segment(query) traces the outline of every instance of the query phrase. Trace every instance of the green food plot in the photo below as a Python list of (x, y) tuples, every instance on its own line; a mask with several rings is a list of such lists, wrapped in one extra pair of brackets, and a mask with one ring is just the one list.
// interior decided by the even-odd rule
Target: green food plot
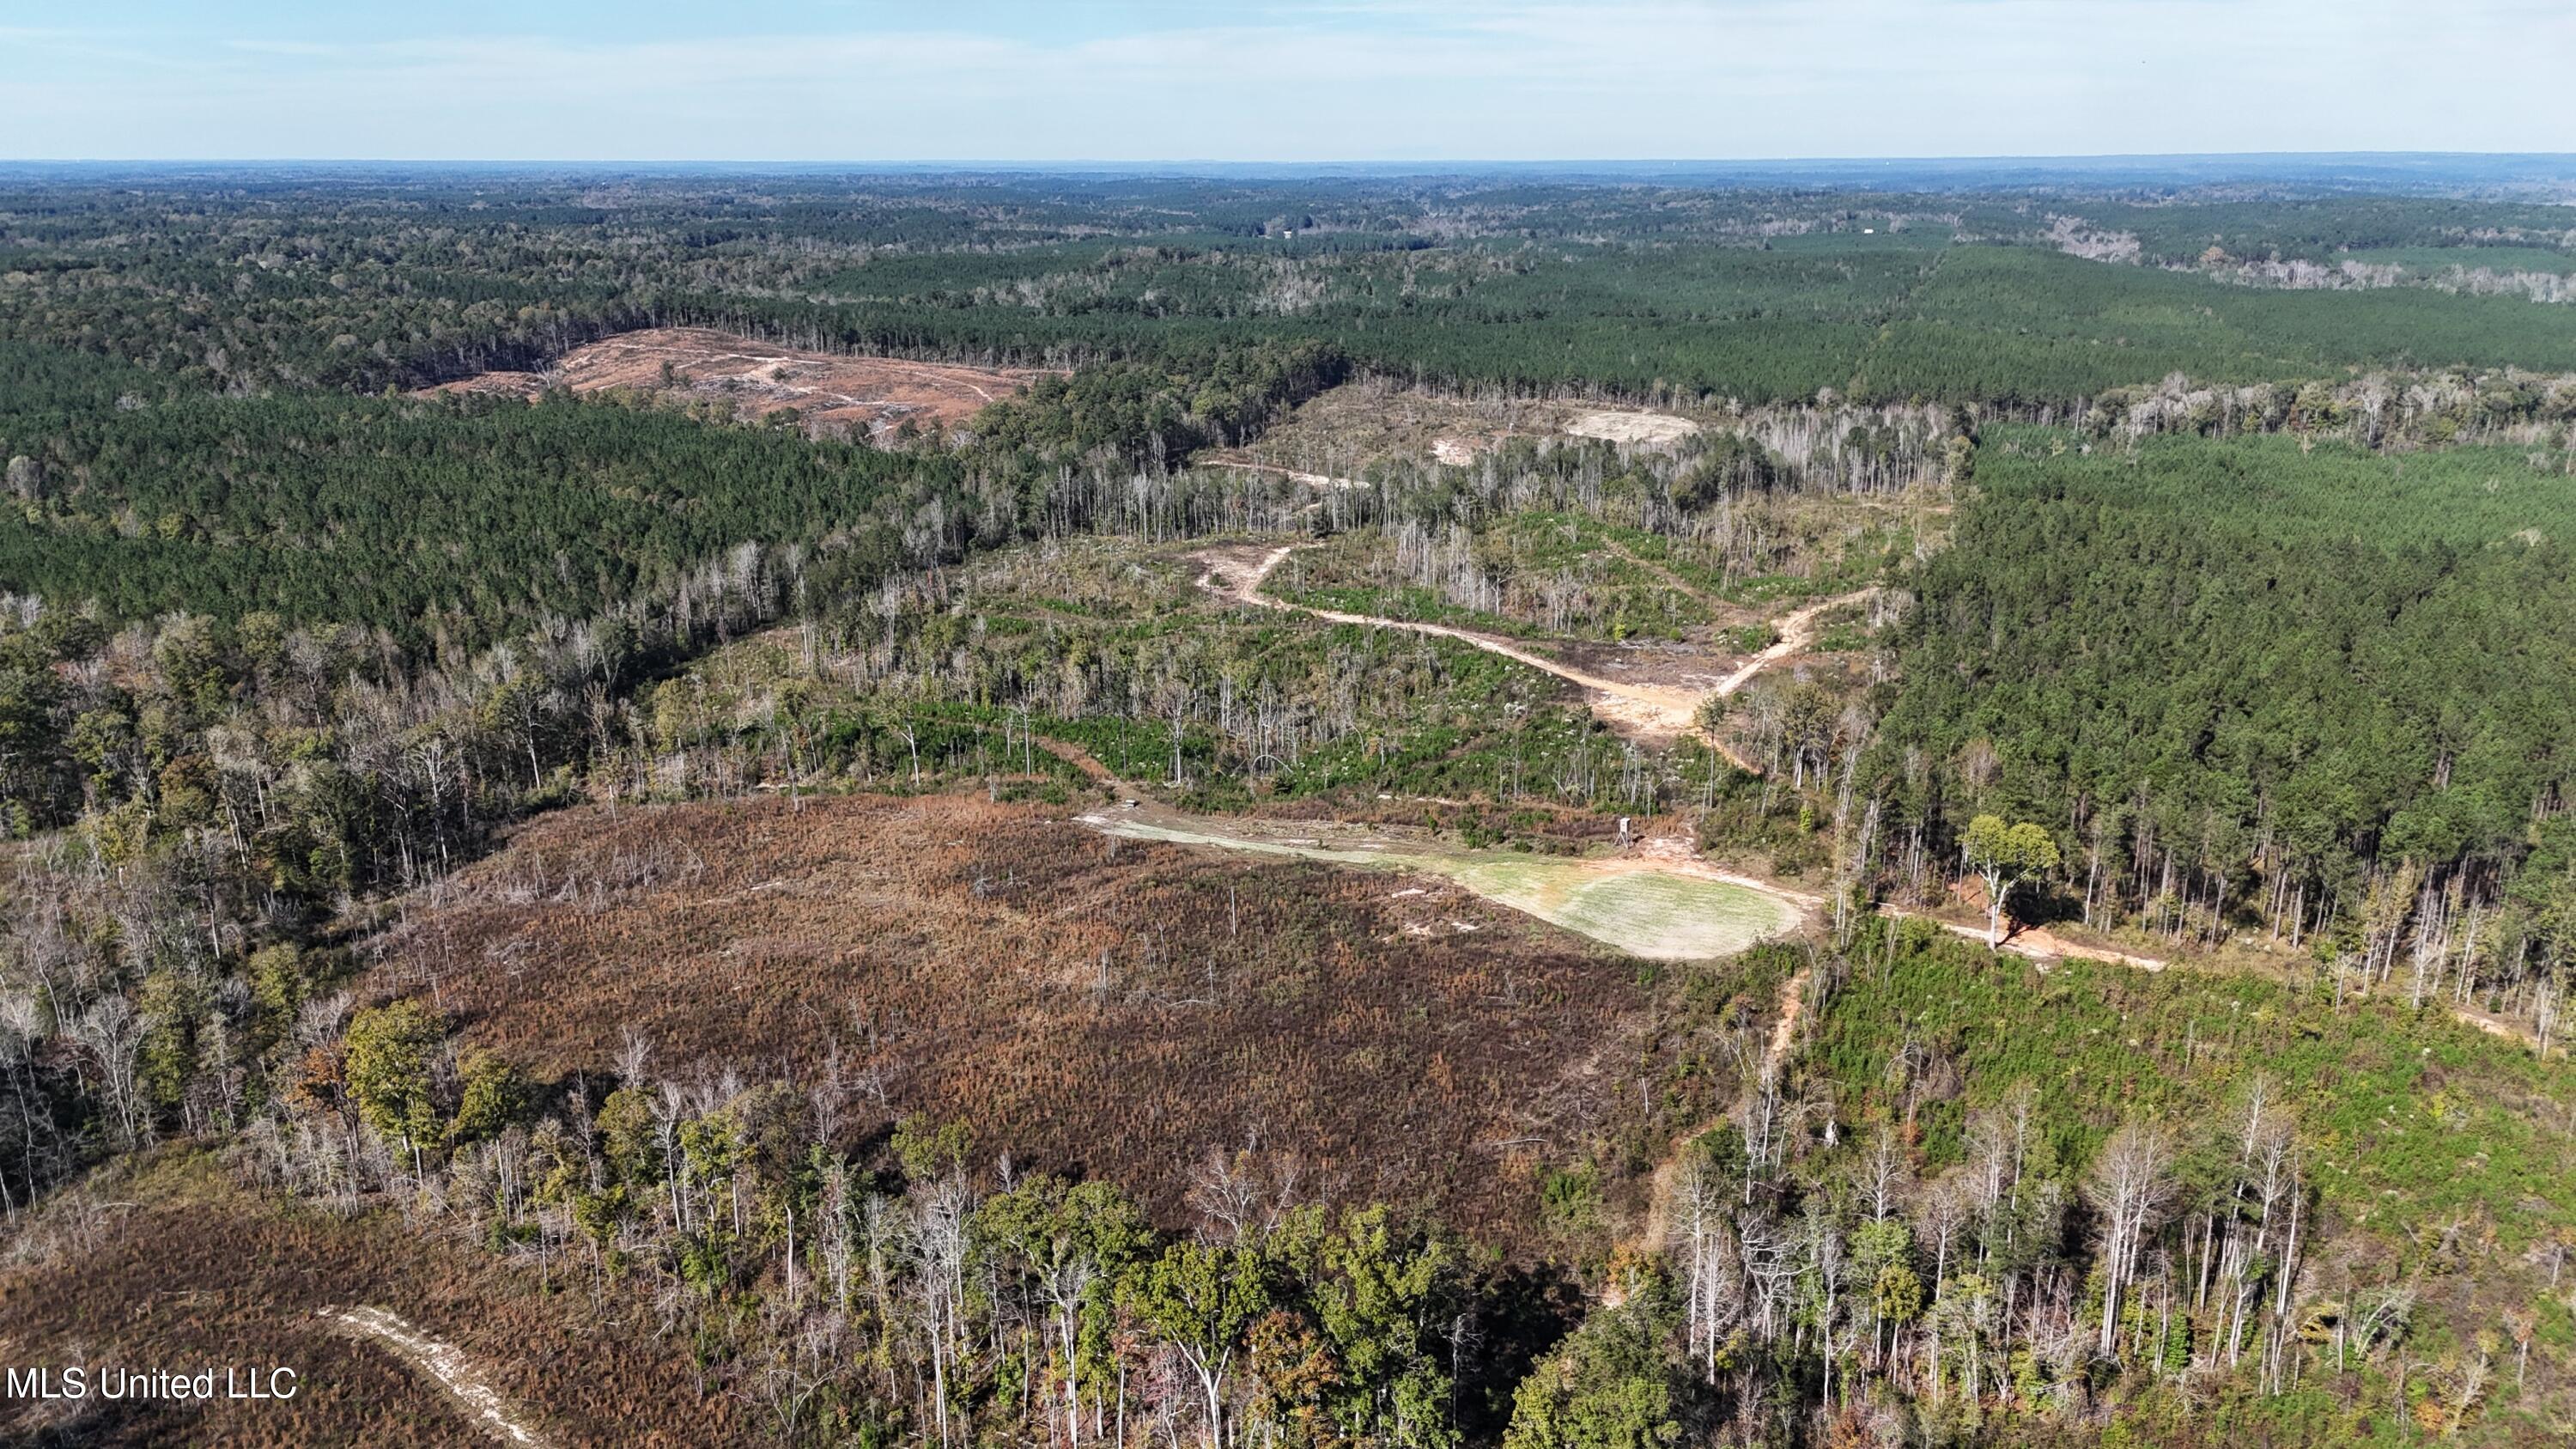
[(1717, 881), (1650, 870), (1604, 873), (1575, 864), (1481, 855), (1449, 864), (1442, 872), (1490, 900), (1518, 909), (1611, 945), (1632, 956), (1657, 960), (1691, 960), (1727, 956), (1796, 927), (1800, 913), (1787, 902), (1753, 889)]
[(1156, 824), (1146, 820), (1088, 816), (1087, 822), (1120, 837), (1206, 845), (1375, 868), (1411, 870), (1440, 874), (1488, 900), (1598, 940), (1630, 956), (1654, 960), (1698, 960), (1728, 956), (1796, 928), (1802, 913), (1791, 903), (1749, 887), (1659, 870), (1605, 872), (1585, 863), (1496, 852), (1449, 852), (1384, 846), (1376, 841), (1350, 848), (1267, 839)]

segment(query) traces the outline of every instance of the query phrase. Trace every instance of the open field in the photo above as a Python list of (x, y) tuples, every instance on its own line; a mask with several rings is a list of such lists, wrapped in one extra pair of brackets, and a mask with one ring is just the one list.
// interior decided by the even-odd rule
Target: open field
[(1747, 887), (1657, 871), (1590, 872), (1567, 870), (1550, 861), (1493, 859), (1472, 863), (1460, 871), (1460, 878), (1482, 894), (1649, 959), (1687, 959), (1724, 955), (1795, 928), (1802, 914), (1788, 902)]
[[(1320, 1193), (1420, 1203), (1492, 1241), (1525, 1241), (1535, 1222), (1528, 1175), (1541, 1165), (1592, 1156), (1609, 1137), (1656, 1142), (1693, 1102), (1643, 1103), (1634, 1077), (1658, 1058), (1657, 986), (1563, 935), (1432, 874), (1393, 877), (1295, 862), (1228, 862), (1168, 846), (1106, 837), (1041, 810), (952, 797), (860, 798), (559, 812), (526, 826), (503, 852), (458, 877), (379, 942), (370, 991), (429, 994), (462, 1022), (465, 1037), (546, 1078), (607, 1069), (630, 1026), (651, 1039), (659, 1071), (825, 1072), (863, 1084), (864, 1110), (971, 1122), (981, 1154), (1007, 1153), (1025, 1169), (1077, 1170), (1121, 1182), (1162, 1213), (1175, 1212), (1191, 1169), (1211, 1147), (1253, 1145), (1295, 1158)], [(1784, 923), (1760, 900), (1714, 917), (1687, 954), (1711, 955)], [(1563, 890), (1560, 913), (1605, 927), (1622, 890)], [(1531, 878), (1503, 885), (1547, 896), (1561, 887)]]
[(546, 372), (495, 371), (425, 390), (429, 393), (470, 392), (534, 397), (552, 385), (580, 393), (622, 390), (720, 402), (746, 421), (791, 408), (809, 428), (835, 434), (886, 433), (908, 422), (930, 429), (955, 426), (992, 401), (1015, 393), (1044, 372), (826, 353), (785, 347), (704, 328), (655, 328), (615, 335), (571, 350)]

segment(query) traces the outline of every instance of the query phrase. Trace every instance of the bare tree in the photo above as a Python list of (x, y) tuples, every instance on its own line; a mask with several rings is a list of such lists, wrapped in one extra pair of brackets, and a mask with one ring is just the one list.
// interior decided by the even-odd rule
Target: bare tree
[(1701, 1153), (1690, 1153), (1674, 1183), (1669, 1221), (1670, 1248), (1680, 1262), (1685, 1293), (1685, 1351), (1701, 1364), (1707, 1381), (1714, 1385), (1725, 1335), (1744, 1314), (1744, 1266), (1728, 1211), (1729, 1186)]
[(966, 1291), (964, 1276), (969, 1251), (969, 1222), (975, 1205), (963, 1182), (952, 1174), (919, 1194), (915, 1206), (913, 1240), (917, 1254), (918, 1313), (931, 1358), (934, 1424), (943, 1446), (952, 1439), (949, 1421), (950, 1371), (965, 1348), (961, 1342)]
[(139, 1075), (140, 1050), (146, 1024), (124, 995), (109, 994), (102, 997), (77, 1019), (72, 1035), (89, 1054), (99, 1079), (100, 1090), (117, 1121), (120, 1141), (129, 1148), (140, 1142), (142, 1102)]
[(1860, 1188), (1869, 1204), (1873, 1222), (1883, 1222), (1897, 1210), (1899, 1201), (1909, 1186), (1910, 1173), (1903, 1153), (1895, 1141), (1892, 1127), (1883, 1122), (1878, 1129), (1869, 1154), (1860, 1167)]
[(1975, 1190), (1964, 1169), (1956, 1169), (1926, 1185), (1920, 1194), (1916, 1215), (1918, 1228), (1932, 1243), (1935, 1258), (1933, 1284), (1936, 1292), (1949, 1275), (1951, 1249), (1972, 1213), (1970, 1195)]
[(1208, 1154), (1190, 1173), (1190, 1206), (1209, 1222), (1200, 1232), (1219, 1243), (1241, 1243), (1259, 1226), (1262, 1209), (1262, 1181), (1251, 1152), (1226, 1152), (1223, 1147), (1208, 1147)]
[(2086, 1185), (2086, 1195), (2102, 1218), (2104, 1303), (2098, 1354), (2112, 1356), (2120, 1326), (2119, 1320), (2123, 1291), (2134, 1274), (2145, 1240), (2175, 1190), (2172, 1142), (2162, 1127), (2131, 1122), (2114, 1133), (2099, 1153)]

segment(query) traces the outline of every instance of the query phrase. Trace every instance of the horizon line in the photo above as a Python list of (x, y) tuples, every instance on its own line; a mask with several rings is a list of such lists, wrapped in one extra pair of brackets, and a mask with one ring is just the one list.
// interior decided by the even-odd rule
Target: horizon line
[(2466, 159), (2576, 162), (2576, 151), (2456, 150), (2274, 150), (2158, 151), (1759, 156), (1434, 157), (1229, 159), (1209, 157), (1085, 157), (1063, 158), (962, 157), (859, 158), (481, 157), (270, 156), (0, 156), (0, 166), (455, 166), (798, 167), (1005, 169), (1140, 167), (1290, 167), (1415, 169), (1428, 167), (1731, 166), (2305, 160)]

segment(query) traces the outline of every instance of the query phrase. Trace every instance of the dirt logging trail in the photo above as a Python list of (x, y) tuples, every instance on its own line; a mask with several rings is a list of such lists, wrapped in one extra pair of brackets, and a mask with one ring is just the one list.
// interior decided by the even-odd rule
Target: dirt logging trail
[(377, 1341), (449, 1396), (473, 1424), (498, 1443), (542, 1448), (551, 1442), (527, 1424), (527, 1416), (481, 1379), (464, 1353), (453, 1346), (432, 1338), (393, 1313), (380, 1307), (364, 1306), (348, 1309), (324, 1308), (319, 1315), (353, 1336)]
[[(2166, 969), (2166, 960), (2071, 942), (2045, 928), (2014, 923), (2000, 946), (1993, 948), (2001, 952), (2021, 955), (2045, 963), (2063, 959), (2080, 959), (2156, 972)], [(1944, 921), (1944, 929), (1986, 945), (1989, 933), (1982, 927)], [(1901, 917), (1913, 913), (1882, 906), (1881, 913)]]
[[(1565, 664), (1508, 639), (1451, 625), (1392, 619), (1296, 604), (1263, 593), (1266, 578), (1292, 553), (1308, 543), (1276, 546), (1247, 566), (1240, 559), (1214, 554), (1197, 582), (1209, 592), (1243, 605), (1304, 614), (1331, 622), (1392, 629), (1457, 640), (1567, 681), (1584, 691), (1587, 705), (1617, 732), (1638, 739), (1671, 739), (1696, 731), (1699, 706), (1712, 695), (1730, 697), (1767, 668), (1805, 649), (1813, 641), (1816, 620), (1831, 608), (1867, 599), (1868, 590), (1812, 602), (1777, 620), (1778, 641), (1751, 657), (1708, 690), (1622, 682)], [(1721, 741), (1716, 744), (1736, 766), (1758, 774), (1757, 766)]]
[[(1254, 555), (1243, 548), (1205, 551), (1198, 586), (1219, 598), (1245, 606), (1302, 614), (1330, 622), (1377, 627), (1457, 640), (1570, 682), (1583, 691), (1587, 705), (1616, 731), (1634, 738), (1668, 739), (1696, 731), (1699, 707), (1709, 696), (1731, 697), (1769, 668), (1811, 647), (1820, 617), (1838, 607), (1865, 601), (1872, 593), (1864, 590), (1809, 602), (1775, 621), (1779, 637), (1705, 691), (1616, 681), (1554, 660), (1515, 641), (1450, 625), (1385, 618), (1293, 603), (1263, 593), (1265, 580), (1304, 543), (1290, 543)], [(1810, 913), (1823, 908), (1823, 898), (1719, 870), (1679, 839), (1653, 838), (1634, 854), (1604, 864), (1605, 868), (1656, 870), (1718, 879), (1759, 889)], [(1681, 1132), (1651, 1173), (1644, 1222), (1629, 1246), (1641, 1251), (1659, 1251), (1670, 1223), (1670, 1201), (1688, 1143), (1726, 1124), (1723, 1116)], [(1803, 966), (1784, 981), (1775, 1018), (1753, 1077), (1766, 1090), (1781, 1079), (1795, 1050), (1810, 988), (1810, 972)], [(2155, 971), (2165, 968), (2165, 961), (2067, 941), (2044, 928), (2017, 926), (1998, 949), (2046, 963), (2068, 957)], [(1984, 942), (1984, 929), (1940, 921), (1946, 930)], [(1346, 482), (1271, 468), (1301, 481), (1329, 487)], [(1739, 767), (1758, 774), (1758, 767), (1721, 742), (1716, 745)], [(1891, 918), (1917, 914), (1900, 908), (1880, 907)]]
[(1273, 474), (1310, 487), (1343, 491), (1368, 490), (1375, 486), (1363, 480), (1302, 471), (1275, 464), (1218, 459), (1203, 460), (1202, 466), (1207, 466)]
[(1808, 975), (1807, 969), (1802, 967), (1783, 985), (1778, 1018), (1766, 1047), (1762, 1071), (1767, 1076), (1776, 1077), (1793, 1045), (1802, 1010)]
[(1079, 745), (1051, 737), (1036, 736), (1036, 742), (1040, 748), (1080, 770), (1092, 783), (1106, 787), (1119, 786), (1122, 782), (1102, 761)]
[(1864, 590), (1812, 602), (1782, 617), (1776, 624), (1780, 634), (1779, 640), (1758, 653), (1719, 683), (1711, 693), (1728, 697), (1740, 690), (1758, 673), (1776, 663), (1807, 648), (1816, 636), (1815, 621), (1826, 612), (1839, 606), (1864, 602), (1873, 591)]
[(2452, 1009), (2453, 1017), (2462, 1024), (2490, 1035), (2513, 1041), (2541, 1053), (2545, 1061), (2547, 1054), (2546, 1039), (2538, 1033), (2476, 1008), (2455, 1005)]
[[(1680, 1133), (1655, 1166), (1649, 1178), (1645, 1219), (1637, 1236), (1628, 1246), (1641, 1254), (1660, 1252), (1670, 1231), (1670, 1210), (1683, 1155), (1691, 1143), (1728, 1123), (1723, 1116), (1700, 1123)], [(1808, 968), (1802, 966), (1783, 984), (1776, 1021), (1767, 1040), (1756, 1082), (1777, 1083), (1795, 1044), (1809, 978)]]

